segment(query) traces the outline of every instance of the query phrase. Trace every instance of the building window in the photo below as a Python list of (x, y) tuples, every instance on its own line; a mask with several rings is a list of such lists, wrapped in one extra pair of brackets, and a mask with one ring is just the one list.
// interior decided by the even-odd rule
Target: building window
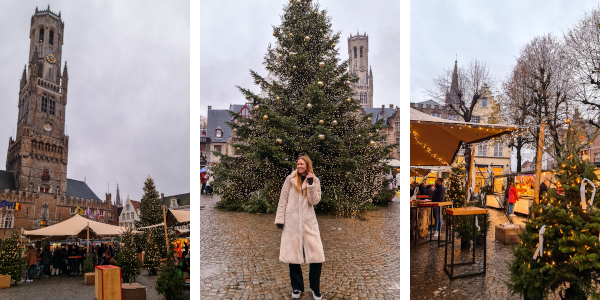
[(595, 154), (594, 152), (594, 162), (600, 162), (600, 152), (596, 152)]
[(482, 99), (482, 107), (487, 107), (487, 98), (485, 97), (483, 98)]
[(360, 56), (362, 59), (363, 55), (363, 48), (361, 45), (360, 50)]
[(75, 214), (76, 212), (76, 208), (74, 207), (70, 207), (70, 214)]
[(503, 155), (503, 145), (500, 143), (498, 143), (494, 145), (494, 157), (502, 157)]
[(480, 117), (478, 116), (472, 116), (471, 121), (473, 123), (480, 123)]
[(206, 132), (207, 131), (203, 130), (202, 129), (201, 136), (206, 136)]
[(41, 105), (41, 111), (45, 113), (46, 112), (48, 111), (48, 98), (47, 96), (43, 96), (42, 98)]
[[(354, 57), (356, 60), (357, 56), (357, 49), (358, 48), (354, 47)], [(356, 68), (356, 65), (355, 66)]]
[(479, 156), (487, 156), (487, 145), (481, 144), (479, 144), (477, 150)]
[(441, 118), (441, 113), (431, 113), (432, 116), (436, 117)]
[(205, 144), (201, 144), (200, 147), (201, 149), (200, 150), (201, 152), (205, 151)]
[(105, 212), (103, 210), (101, 211), (100, 212), (100, 216), (104, 216)]
[(56, 103), (54, 100), (49, 100), (49, 114), (51, 115), (55, 115)]
[(214, 151), (219, 152), (221, 152), (222, 148), (222, 145), (215, 145), (214, 147)]
[(242, 110), (241, 113), (242, 117), (245, 118), (249, 118), (251, 117), (250, 112), (248, 108), (248, 107), (245, 106)]
[(5, 226), (2, 228), (12, 228), (13, 226), (13, 212), (11, 211), (9, 211), (4, 218), (3, 226)]
[(220, 129), (216, 129), (215, 132), (215, 138), (222, 138), (223, 131)]
[(39, 35), (39, 41), (42, 42), (43, 42), (44, 34), (44, 29), (42, 28), (40, 28)]
[(49, 44), (52, 45), (53, 45), (54, 33), (52, 30), (50, 30), (49, 35)]
[(45, 220), (41, 220), (39, 225), (40, 229), (43, 228), (47, 227), (48, 225), (47, 221)]
[(450, 120), (457, 121), (457, 115), (453, 114), (449, 114), (451, 115), (448, 115), (447, 119)]

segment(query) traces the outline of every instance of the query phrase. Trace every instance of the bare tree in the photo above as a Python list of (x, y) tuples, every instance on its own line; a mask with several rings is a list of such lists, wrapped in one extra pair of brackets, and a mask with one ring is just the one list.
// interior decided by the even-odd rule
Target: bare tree
[(206, 117), (202, 115), (200, 115), (200, 128), (206, 128), (207, 124), (207, 117)]
[(571, 70), (574, 83), (574, 98), (583, 105), (583, 117), (586, 118), (588, 123), (600, 129), (600, 120), (597, 118), (600, 110), (600, 100), (598, 99), (600, 92), (600, 8), (596, 8), (590, 12), (586, 12), (581, 18), (575, 26), (564, 35), (566, 56), (568, 64), (565, 66)]
[[(518, 61), (502, 85), (502, 93), (497, 97), (500, 108), (499, 112), (507, 123), (513, 125), (520, 125), (522, 126), (531, 124), (531, 116), (530, 109), (532, 106), (532, 100), (531, 93), (527, 88), (526, 80), (527, 74), (524, 64)], [(534, 137), (527, 131), (521, 131), (515, 136), (507, 136), (508, 147), (516, 150), (517, 162), (517, 172), (521, 172), (522, 162), (522, 150), (527, 147), (535, 143)]]
[(426, 90), (425, 94), (437, 101), (441, 103), (451, 103), (450, 108), (466, 122), (470, 122), (473, 116), (473, 110), (483, 96), (481, 93), (482, 88), (486, 83), (490, 90), (495, 88), (499, 80), (490, 74), (489, 69), (485, 63), (473, 58), (466, 68), (459, 67), (455, 64), (454, 69), (447, 69), (434, 80), (433, 88)]

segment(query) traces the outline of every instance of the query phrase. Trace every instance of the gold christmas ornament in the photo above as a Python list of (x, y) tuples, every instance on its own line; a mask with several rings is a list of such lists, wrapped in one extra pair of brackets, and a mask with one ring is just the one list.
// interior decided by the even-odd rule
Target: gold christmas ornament
[(324, 120), (319, 120), (319, 124), (322, 125), (324, 124)]
[(324, 85), (322, 81), (320, 81), (319, 80), (318, 85), (322, 87)]
[(370, 143), (371, 146), (375, 146), (376, 144), (376, 142), (371, 140)]
[(293, 33), (289, 33), (289, 37), (293, 37)]
[(317, 10), (316, 12), (315, 10), (314, 14), (318, 14)]
[(370, 122), (371, 122), (371, 118), (369, 117), (366, 119)]
[(279, 53), (278, 58), (281, 59), (283, 55), (281, 53), (280, 55)]
[(254, 108), (254, 110), (259, 110), (260, 109), (259, 105), (255, 105)]
[(276, 36), (276, 34), (277, 33), (273, 32), (273, 36)]
[(301, 4), (301, 0), (297, 0), (296, 2), (297, 4)]
[(237, 133), (238, 130), (234, 128), (232, 131), (235, 133)]
[(267, 120), (268, 118), (267, 114), (266, 116), (265, 114), (263, 117), (264, 120)]
[(393, 153), (394, 151), (394, 149), (392, 148), (388, 150)]
[(309, 109), (312, 109), (313, 105), (312, 107), (312, 104), (309, 103), (305, 106)]
[(280, 96), (276, 97), (276, 101), (280, 101), (280, 97), (278, 97)]
[(240, 147), (236, 147), (236, 150), (239, 151), (242, 149)]
[(255, 80), (255, 83), (258, 84), (259, 84), (259, 80)]
[(319, 62), (319, 66), (322, 67), (324, 67), (325, 63), (324, 65), (324, 62)]
[(335, 47), (336, 44), (334, 43), (333, 42), (332, 47)]
[(372, 133), (368, 133), (368, 136), (372, 136)]
[(318, 135), (318, 137), (320, 140), (324, 140), (325, 136), (323, 134), (319, 134), (321, 135)]
[(335, 120), (333, 120), (332, 122), (332, 126), (333, 124), (334, 126), (338, 124), (339, 123)]
[(305, 36), (304, 41), (308, 42), (310, 39), (310, 37), (309, 36)]
[(295, 16), (294, 18), (293, 16), (293, 20), (296, 20)]
[(278, 138), (277, 140), (276, 138), (276, 142), (279, 144), (282, 144), (282, 140)]
[(349, 103), (351, 103), (352, 99), (351, 101), (351, 98), (348, 98), (345, 100)]
[(282, 87), (282, 84), (279, 84), (279, 87)]
[(294, 69), (298, 68), (294, 65), (293, 68)]
[(345, 81), (345, 83), (348, 87), (350, 85), (350, 81)]

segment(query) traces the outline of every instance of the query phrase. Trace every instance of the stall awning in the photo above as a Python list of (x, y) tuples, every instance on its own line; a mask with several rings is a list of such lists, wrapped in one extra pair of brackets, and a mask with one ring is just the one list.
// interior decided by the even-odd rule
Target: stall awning
[(176, 210), (168, 209), (166, 220), (167, 226), (182, 225), (189, 224), (190, 222), (190, 211)]
[(483, 141), (502, 136), (518, 129), (518, 127), (512, 125), (482, 124), (447, 120), (431, 116), (411, 108), (410, 113), (410, 128), (411, 132), (410, 157), (410, 165), (419, 166), (443, 166), (450, 165), (453, 161), (462, 143), (474, 143)]
[(116, 236), (127, 230), (125, 228), (91, 220), (83, 217), (77, 214), (72, 217), (62, 222), (43, 228), (29, 231), (25, 229), (24, 233), (30, 240), (39, 240), (49, 238), (57, 240), (65, 240), (72, 236), (83, 239), (87, 237), (87, 226), (90, 225), (90, 238), (96, 239), (105, 236)]

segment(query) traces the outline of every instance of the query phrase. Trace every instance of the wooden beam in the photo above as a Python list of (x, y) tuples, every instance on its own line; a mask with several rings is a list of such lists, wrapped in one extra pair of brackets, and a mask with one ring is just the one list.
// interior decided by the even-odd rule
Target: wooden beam
[(166, 212), (164, 204), (163, 205), (163, 215), (165, 236), (167, 249), (167, 254), (169, 251), (169, 243), (167, 231), (166, 218)]
[(540, 188), (541, 173), (542, 167), (543, 149), (545, 133), (545, 122), (542, 122), (540, 127), (538, 143), (536, 157), (536, 165), (534, 181), (534, 201), (539, 204)]
[(471, 144), (471, 148), (470, 165), (469, 171), (467, 177), (468, 177), (467, 184), (467, 191), (468, 193), (469, 189), (474, 185), (472, 184), (474, 176), (473, 175), (475, 171), (474, 168), (475, 146)]

